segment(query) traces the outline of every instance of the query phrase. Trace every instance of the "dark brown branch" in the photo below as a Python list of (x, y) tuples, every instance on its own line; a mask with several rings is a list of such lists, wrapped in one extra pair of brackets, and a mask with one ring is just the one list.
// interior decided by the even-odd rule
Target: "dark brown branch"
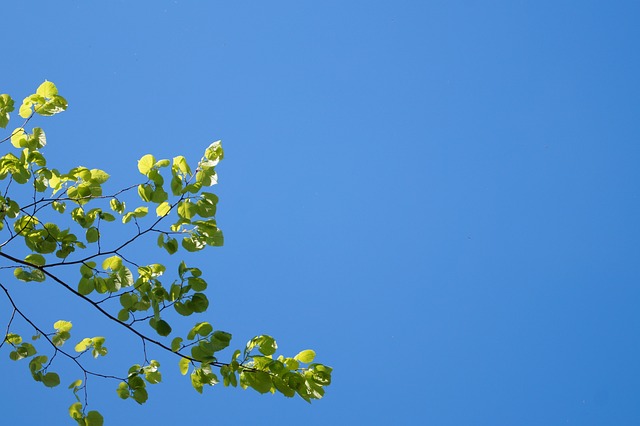
[(114, 379), (122, 381), (125, 381), (126, 379), (119, 377), (97, 373), (88, 370), (78, 361), (77, 357), (73, 356), (56, 346), (49, 336), (34, 323), (17, 307), (8, 290), (2, 283), (0, 286), (5, 293), (14, 310), (14, 313), (18, 313), (23, 319), (49, 342), (54, 349), (55, 352), (52, 358), (59, 352), (71, 360), (84, 372), (85, 376), (88, 374), (94, 376), (104, 378)]
[[(159, 341), (148, 337), (131, 326), (122, 322), (104, 309), (96, 302), (84, 295), (80, 293), (56, 276), (41, 266), (36, 266), (20, 259), (14, 257), (3, 252), (0, 252), (0, 256), (19, 264), (31, 267), (31, 268), (38, 269), (51, 279), (65, 288), (76, 296), (84, 300), (90, 304), (101, 313), (109, 319), (128, 329), (128, 330), (142, 339), (159, 347), (167, 351), (194, 362), (203, 362), (185, 354), (178, 352), (174, 352), (171, 348)], [(229, 365), (229, 363), (216, 362), (209, 363), (211, 365), (220, 367)], [(9, 297), (8, 291), (3, 287), (2, 287), (8, 295)]]

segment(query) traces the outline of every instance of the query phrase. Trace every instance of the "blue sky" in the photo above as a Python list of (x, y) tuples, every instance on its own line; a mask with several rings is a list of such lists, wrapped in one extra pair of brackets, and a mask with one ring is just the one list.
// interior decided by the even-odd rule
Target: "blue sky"
[[(0, 68), (0, 91), (21, 99), (45, 79), (54, 81), (71, 106), (65, 114), (38, 122), (48, 134), (47, 159), (61, 168), (82, 164), (111, 172), (114, 188), (137, 180), (136, 160), (144, 154), (198, 159), (209, 142), (222, 138), (227, 156), (220, 166), (218, 221), (225, 233), (225, 246), (193, 257), (210, 278), (211, 323), (234, 334), (235, 347), (261, 332), (275, 336), (285, 354), (312, 347), (321, 361), (334, 367), (334, 381), (324, 399), (313, 404), (219, 387), (198, 395), (177, 372), (177, 360), (160, 353), (166, 383), (153, 389), (144, 407), (116, 398), (114, 382), (92, 382), (91, 406), (104, 412), (107, 423), (174, 424), (183, 421), (224, 424), (634, 425), (640, 423), (639, 315), (639, 120), (640, 104), (639, 7), (636, 2), (427, 1), (223, 2), (162, 1), (73, 2), (12, 2), (3, 6), (3, 64)], [(62, 424), (73, 396), (65, 390), (48, 390), (31, 380), (26, 365), (13, 365), (4, 354), (3, 423)], [(83, 323), (85, 311), (40, 285), (58, 304), (49, 314)], [(140, 345), (134, 340), (113, 347), (97, 370), (138, 355)], [(63, 384), (76, 379), (70, 368)], [(105, 333), (115, 331), (98, 321)]]

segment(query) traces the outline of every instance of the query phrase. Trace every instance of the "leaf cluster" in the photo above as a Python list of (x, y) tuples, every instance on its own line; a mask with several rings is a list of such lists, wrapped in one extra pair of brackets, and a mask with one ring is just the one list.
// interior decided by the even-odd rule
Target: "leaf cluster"
[[(69, 416), (80, 425), (102, 425), (103, 417), (97, 410), (87, 411), (87, 377), (94, 376), (117, 381), (116, 394), (123, 399), (131, 399), (141, 405), (148, 400), (147, 386), (161, 383), (160, 361), (147, 359), (147, 345), (176, 356), (180, 373), (189, 376), (194, 389), (201, 394), (205, 386), (214, 386), (222, 381), (224, 386), (250, 388), (260, 393), (280, 393), (288, 397), (298, 396), (307, 401), (322, 398), (331, 380), (332, 368), (315, 362), (315, 351), (307, 349), (292, 357), (276, 356), (277, 344), (273, 337), (264, 334), (254, 337), (241, 349), (225, 355), (232, 342), (232, 333), (216, 329), (208, 321), (198, 321), (185, 334), (175, 330), (175, 318), (203, 314), (208, 310), (207, 282), (201, 270), (180, 260), (171, 269), (162, 263), (139, 264), (127, 254), (150, 239), (169, 255), (185, 254), (223, 245), (224, 239), (216, 221), (218, 198), (209, 188), (218, 183), (216, 168), (224, 156), (221, 141), (211, 143), (197, 162), (191, 164), (181, 155), (168, 159), (157, 159), (151, 154), (144, 155), (136, 164), (142, 179), (126, 188), (113, 190), (108, 187), (110, 175), (101, 169), (80, 166), (64, 171), (49, 166), (42, 151), (47, 144), (45, 132), (38, 126), (27, 130), (27, 125), (36, 116), (51, 116), (66, 110), (67, 103), (53, 83), (45, 81), (19, 105), (19, 114), (25, 121), (0, 143), (9, 141), (12, 149), (0, 157), (0, 181), (7, 186), (0, 193), (0, 257), (4, 262), (3, 269), (12, 269), (15, 281), (9, 284), (0, 283), (13, 312), (0, 348), (6, 344), (12, 361), (27, 360), (32, 377), (47, 387), (58, 387), (62, 377), (51, 369), (57, 356), (68, 358), (78, 368), (81, 378), (74, 377), (69, 388), (76, 399), (69, 409)], [(123, 331), (137, 336), (141, 340), (145, 363), (133, 364), (123, 376), (95, 372), (84, 366), (85, 357), (101, 358), (108, 355), (105, 336), (82, 337), (73, 341), (73, 352), (64, 347), (71, 339), (72, 322), (65, 320), (56, 321), (51, 332), (32, 321), (27, 313), (12, 298), (10, 289), (17, 281), (32, 285), (56, 285), (93, 307), (95, 313), (119, 324)], [(0, 94), (0, 128), (6, 128), (16, 104), (8, 94)], [(14, 328), (17, 318), (36, 331), (31, 342), (26, 342)], [(116, 244), (104, 235), (130, 233)]]

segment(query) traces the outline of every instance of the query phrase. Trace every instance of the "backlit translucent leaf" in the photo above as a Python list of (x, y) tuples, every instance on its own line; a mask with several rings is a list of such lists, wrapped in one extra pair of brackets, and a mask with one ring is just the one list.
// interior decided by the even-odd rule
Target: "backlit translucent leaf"
[(142, 200), (147, 202), (151, 200), (153, 190), (151, 186), (147, 184), (143, 184), (138, 186), (138, 194)]
[(148, 208), (143, 206), (144, 207), (139, 207), (134, 210), (133, 213), (136, 218), (141, 218), (147, 215), (148, 211)]
[(123, 399), (127, 399), (130, 395), (129, 387), (126, 382), (122, 382), (118, 384), (117, 392), (118, 396)]
[(151, 170), (155, 164), (155, 158), (152, 154), (147, 154), (142, 157), (138, 162), (138, 169), (140, 173), (146, 176), (148, 174), (149, 170)]
[(14, 100), (7, 94), (2, 94), (0, 97), (0, 128), (6, 128), (10, 117), (9, 113), (14, 110)]
[(83, 352), (92, 346), (93, 342), (91, 338), (85, 338), (77, 344), (73, 349), (77, 352)]
[(184, 174), (187, 175), (191, 175), (191, 170), (186, 161), (185, 157), (183, 156), (177, 156), (173, 158), (173, 168), (178, 170)]
[(178, 203), (178, 215), (182, 218), (189, 220), (193, 218), (197, 213), (197, 209), (196, 205), (187, 200)]
[(68, 389), (71, 389), (80, 387), (82, 384), (82, 380), (80, 379), (77, 380), (71, 383), (68, 387)]
[(115, 255), (108, 258), (103, 261), (102, 267), (105, 271), (109, 269), (113, 271), (116, 271), (122, 268), (122, 260), (119, 256)]
[(161, 159), (156, 162), (155, 166), (160, 168), (162, 167), (166, 167), (170, 165), (170, 160), (166, 159)]
[(313, 350), (307, 349), (309, 350), (304, 350), (298, 353), (294, 358), (296, 360), (307, 364), (313, 362), (314, 359), (316, 354)]
[(93, 169), (90, 171), (91, 175), (91, 180), (96, 182), (100, 184), (104, 183), (109, 179), (110, 175), (103, 171), (98, 169)]
[(22, 341), (22, 339), (20, 335), (13, 333), (8, 333), (6, 336), (5, 340), (11, 344), (14, 345), (19, 345)]
[(54, 323), (53, 327), (59, 332), (66, 332), (70, 331), (72, 327), (72, 323), (67, 321), (59, 320)]
[(19, 109), (19, 113), (20, 117), (27, 119), (32, 113), (32, 103), (30, 102), (24, 102), (23, 100), (23, 102)]
[(73, 419), (78, 420), (83, 418), (82, 407), (82, 403), (78, 402), (73, 404), (69, 407), (69, 414)]
[(158, 217), (162, 217), (168, 214), (171, 208), (171, 205), (167, 202), (166, 201), (162, 203), (156, 208), (156, 213)]
[(186, 375), (187, 373), (189, 368), (190, 360), (186, 358), (181, 358), (179, 362), (179, 368), (182, 375)]
[(38, 95), (47, 98), (51, 98), (58, 94), (58, 91), (54, 83), (53, 83), (49, 81), (45, 81), (37, 88), (36, 93)]
[(26, 256), (25, 261), (32, 264), (37, 266), (41, 266), (45, 265), (45, 259), (42, 255), (36, 254), (31, 254)]
[(216, 163), (223, 159), (224, 155), (222, 147), (221, 141), (216, 141), (211, 144), (205, 151), (205, 156), (207, 159)]

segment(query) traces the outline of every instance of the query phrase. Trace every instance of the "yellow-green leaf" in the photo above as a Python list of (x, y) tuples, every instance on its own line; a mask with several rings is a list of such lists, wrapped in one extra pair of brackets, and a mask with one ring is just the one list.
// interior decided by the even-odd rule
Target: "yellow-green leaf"
[(31, 254), (27, 256), (26, 255), (25, 261), (29, 263), (37, 266), (41, 266), (45, 265), (45, 259), (42, 255), (36, 254)]
[(40, 85), (36, 91), (36, 94), (43, 97), (50, 98), (58, 94), (58, 91), (54, 83), (53, 83), (49, 81), (45, 81)]
[(305, 363), (312, 363), (315, 357), (315, 353), (313, 350), (307, 349), (309, 350), (304, 350), (298, 353), (294, 358), (296, 360)]
[(56, 322), (55, 322), (53, 326), (58, 332), (68, 332), (70, 331), (72, 327), (72, 323), (67, 321), (60, 320)]
[(151, 170), (155, 164), (155, 158), (154, 156), (150, 154), (145, 154), (138, 162), (138, 168), (141, 174), (142, 174), (146, 176), (148, 174), (149, 170)]
[(167, 215), (171, 209), (171, 205), (167, 202), (166, 201), (162, 203), (156, 208), (156, 212), (157, 216), (162, 217)]
[(103, 261), (102, 267), (104, 270), (111, 269), (112, 271), (116, 271), (122, 268), (122, 260), (119, 256), (115, 255), (108, 258)]
[(82, 341), (77, 344), (74, 348), (76, 352), (83, 352), (89, 348), (93, 343), (92, 339), (90, 338), (84, 338)]
[(189, 367), (189, 363), (190, 363), (189, 359), (185, 358), (181, 358), (181, 359), (179, 362), (179, 368), (182, 375), (186, 375), (188, 371)]

